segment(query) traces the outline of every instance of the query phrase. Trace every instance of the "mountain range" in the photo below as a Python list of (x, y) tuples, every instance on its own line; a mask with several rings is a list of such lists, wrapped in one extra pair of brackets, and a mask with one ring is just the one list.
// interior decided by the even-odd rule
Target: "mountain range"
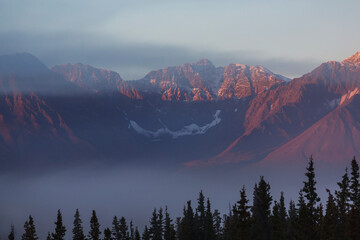
[(12, 169), (18, 166), (33, 167), (39, 164), (62, 166), (74, 165), (92, 161), (110, 163), (136, 162), (178, 164), (188, 167), (202, 167), (229, 164), (247, 165), (251, 164), (293, 166), (304, 163), (311, 154), (318, 162), (326, 164), (345, 165), (353, 155), (360, 155), (360, 52), (340, 62), (330, 61), (322, 64), (311, 72), (292, 80), (274, 73), (264, 67), (239, 64), (216, 67), (207, 59), (150, 72), (140, 80), (126, 81), (116, 72), (97, 68), (82, 63), (58, 65), (49, 69), (35, 57), (27, 53), (0, 56), (0, 155), (3, 170)]

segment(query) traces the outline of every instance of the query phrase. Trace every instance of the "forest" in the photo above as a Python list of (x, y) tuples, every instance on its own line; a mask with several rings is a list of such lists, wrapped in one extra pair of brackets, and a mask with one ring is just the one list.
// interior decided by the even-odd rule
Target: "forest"
[[(311, 156), (306, 168), (303, 186), (300, 190), (297, 201), (285, 202), (284, 193), (276, 200), (272, 198), (270, 185), (262, 175), (259, 180), (254, 186), (251, 201), (243, 185), (238, 201), (231, 207), (228, 213), (222, 214), (217, 210), (212, 210), (210, 199), (205, 197), (201, 190), (195, 207), (189, 200), (183, 208), (183, 216), (176, 218), (171, 218), (167, 207), (154, 210), (147, 226), (142, 227), (141, 231), (130, 221), (123, 217), (113, 216), (112, 226), (101, 226), (94, 209), (92, 213), (89, 232), (85, 233), (79, 210), (75, 212), (71, 232), (63, 225), (62, 214), (58, 209), (54, 230), (48, 233), (46, 240), (62, 240), (66, 239), (81, 240), (185, 240), (245, 240), (249, 239), (270, 240), (295, 239), (312, 240), (317, 239), (322, 240), (343, 239), (356, 240), (360, 239), (360, 199), (359, 166), (354, 156), (351, 162), (350, 172), (347, 167), (335, 191), (326, 190), (328, 194), (327, 200), (321, 200), (317, 192), (314, 161)], [(39, 239), (36, 230), (35, 219), (30, 215), (24, 224), (24, 229), (20, 231), (10, 225), (8, 239), (35, 240)], [(16, 232), (20, 232), (19, 237)]]

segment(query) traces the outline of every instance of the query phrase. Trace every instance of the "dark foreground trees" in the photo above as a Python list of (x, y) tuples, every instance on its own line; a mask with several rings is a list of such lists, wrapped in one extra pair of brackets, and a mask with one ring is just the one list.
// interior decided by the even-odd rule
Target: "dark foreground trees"
[[(61, 211), (58, 210), (55, 230), (52, 234), (48, 234), (47, 240), (62, 240), (66, 239), (81, 240), (87, 239), (92, 240), (185, 240), (272, 240), (294, 239), (309, 240), (326, 240), (337, 239), (360, 240), (360, 191), (359, 166), (355, 158), (351, 162), (351, 168), (349, 172), (345, 168), (345, 173), (338, 184), (338, 188), (333, 192), (327, 189), (328, 196), (323, 205), (317, 193), (316, 178), (314, 164), (314, 160), (310, 157), (302, 187), (299, 192), (298, 202), (289, 201), (289, 206), (286, 210), (286, 200), (282, 192), (279, 199), (273, 199), (270, 185), (263, 177), (255, 184), (252, 194), (252, 200), (251, 204), (244, 185), (241, 189), (239, 199), (229, 210), (228, 214), (223, 215), (217, 210), (212, 210), (210, 199), (205, 197), (202, 190), (199, 194), (196, 206), (192, 206), (192, 202), (188, 201), (183, 210), (183, 216), (172, 220), (167, 207), (154, 209), (148, 225), (143, 227), (141, 234), (138, 228), (134, 226), (132, 221), (128, 222), (124, 217), (114, 216), (111, 227), (100, 228), (100, 224), (95, 211), (92, 212), (88, 237), (84, 236), (82, 222), (78, 208), (75, 212), (72, 232), (72, 236), (65, 236), (67, 230), (63, 224)], [(24, 229), (21, 240), (38, 240), (33, 217), (30, 215), (24, 225)], [(7, 239), (16, 240), (16, 233), (12, 225)]]

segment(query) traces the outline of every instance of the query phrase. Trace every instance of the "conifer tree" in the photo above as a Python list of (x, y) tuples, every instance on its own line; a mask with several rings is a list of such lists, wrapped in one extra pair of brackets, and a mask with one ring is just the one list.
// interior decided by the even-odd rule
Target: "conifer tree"
[(339, 237), (338, 230), (337, 232), (338, 216), (338, 209), (334, 198), (329, 189), (327, 189), (328, 194), (328, 198), (326, 206), (326, 211), (323, 224), (322, 225), (322, 230), (321, 239), (325, 239), (329, 240), (336, 239), (342, 239), (345, 237)]
[(130, 236), (129, 238), (128, 226), (126, 222), (126, 219), (123, 217), (121, 217), (119, 221), (119, 226), (120, 234), (121, 238), (119, 239), (124, 240), (129, 240)]
[(269, 221), (270, 213), (270, 207), (272, 202), (272, 198), (270, 194), (270, 184), (265, 181), (262, 175), (258, 184), (259, 185), (255, 184), (253, 196), (253, 206), (251, 210), (252, 211), (253, 229), (252, 235), (253, 235), (252, 239), (271, 239), (271, 230)]
[(188, 201), (187, 204), (187, 208), (184, 207), (184, 215), (181, 221), (181, 226), (180, 228), (181, 230), (179, 234), (179, 240), (196, 240), (196, 233), (194, 227), (195, 225), (194, 214), (193, 210), (191, 206), (191, 201)]
[(215, 209), (213, 214), (214, 226), (215, 233), (216, 237), (216, 239), (219, 239), (223, 234), (222, 220), (219, 210)]
[(92, 216), (90, 220), (90, 227), (89, 236), (89, 240), (100, 240), (100, 236), (101, 232), (100, 229), (100, 225), (97, 217), (96, 212), (94, 209), (92, 212)]
[(134, 236), (134, 240), (141, 240), (140, 234), (138, 229), (136, 226)]
[(52, 240), (51, 233), (49, 231), (46, 239), (47, 240)]
[(237, 220), (237, 226), (236, 224), (237, 231), (236, 235), (237, 239), (241, 240), (245, 239), (249, 239), (250, 235), (249, 236), (250, 232), (249, 232), (251, 224), (250, 219), (251, 215), (249, 210), (251, 206), (247, 206), (249, 201), (246, 196), (246, 190), (244, 185), (240, 192), (240, 199), (237, 203), (237, 208), (236, 210), (238, 215)]
[(284, 199), (283, 192), (281, 192), (280, 202), (279, 203), (275, 201), (273, 208), (273, 212), (271, 217), (272, 227), (272, 233), (273, 239), (279, 239), (279, 240), (283, 239), (287, 239), (286, 234), (286, 215), (287, 217)]
[(292, 240), (292, 239), (296, 239), (296, 229), (299, 227), (297, 226), (298, 220), (298, 210), (296, 207), (295, 202), (291, 200), (289, 204), (288, 218), (287, 221), (287, 239)]
[(153, 240), (161, 240), (163, 239), (163, 235), (164, 227), (163, 228), (164, 222), (163, 210), (160, 206), (158, 213), (158, 226), (157, 237)]
[(359, 174), (359, 166), (355, 158), (355, 156), (351, 162), (351, 168), (350, 187), (349, 185), (350, 193), (351, 207), (349, 211), (347, 222), (347, 237), (352, 240), (355, 239), (360, 239), (360, 195)]
[(129, 227), (130, 229), (130, 240), (134, 240), (135, 236), (134, 235), (135, 233), (134, 230), (135, 232), (134, 228), (132, 220), (131, 219)]
[(200, 191), (198, 201), (198, 206), (196, 210), (196, 221), (197, 235), (197, 239), (200, 240), (204, 240), (205, 238), (205, 198), (202, 191)]
[(213, 214), (211, 210), (211, 205), (209, 197), (207, 200), (205, 215), (205, 227), (204, 231), (205, 231), (204, 235), (204, 239), (207, 240), (214, 240), (216, 239), (216, 235), (214, 225), (214, 221)]
[(163, 219), (162, 209), (160, 208), (158, 214), (156, 209), (156, 207), (153, 211), (152, 217), (150, 221), (150, 230), (149, 228), (150, 235), (152, 240), (162, 240), (162, 229)]
[(359, 174), (359, 166), (355, 158), (355, 156), (351, 162), (351, 169), (350, 188), (350, 200), (352, 201), (352, 205), (356, 208), (360, 208), (360, 193)]
[(66, 229), (64, 225), (63, 226), (62, 215), (60, 209), (59, 209), (57, 213), (57, 221), (55, 223), (55, 233), (52, 233), (52, 239), (55, 240), (64, 240), (65, 235), (66, 231)]
[(15, 232), (13, 224), (12, 226), (11, 224), (10, 233), (8, 236), (8, 240), (15, 240)]
[(113, 240), (112, 235), (112, 233), (110, 229), (109, 228), (105, 228), (104, 231), (104, 240)]
[(337, 206), (338, 204), (339, 217), (339, 221), (337, 225), (337, 230), (339, 234), (340, 237), (345, 238), (346, 233), (346, 229), (347, 215), (349, 210), (350, 190), (349, 191), (350, 180), (348, 176), (348, 171), (346, 167), (345, 172), (345, 173), (342, 177), (342, 181), (337, 183), (338, 187), (339, 185), (339, 190), (335, 191)]
[(298, 206), (298, 216), (296, 226), (296, 232), (295, 239), (311, 239), (312, 232), (311, 229), (310, 215), (304, 198), (303, 191), (304, 190), (300, 190), (299, 194), (299, 198), (297, 206)]
[(304, 194), (304, 196), (306, 200), (306, 213), (307, 211), (306, 221), (308, 221), (307, 227), (309, 228), (309, 236), (305, 236), (311, 238), (309, 239), (314, 239), (317, 231), (318, 225), (318, 221), (320, 212), (318, 210), (318, 204), (320, 200), (316, 191), (316, 184), (315, 177), (314, 164), (312, 156), (310, 156), (309, 163), (308, 167), (306, 168), (307, 172), (306, 171), (305, 175), (307, 178), (307, 180), (303, 182), (304, 186), (302, 190)]
[(83, 232), (82, 221), (80, 217), (79, 211), (77, 208), (74, 216), (73, 227), (72, 234), (73, 232), (73, 240), (85, 240), (85, 236)]
[(151, 240), (151, 237), (150, 232), (147, 226), (145, 226), (144, 231), (142, 235), (142, 240)]
[(165, 213), (164, 230), (164, 240), (175, 240), (175, 231), (173, 223), (172, 225), (172, 220), (169, 215), (167, 205), (165, 208)]
[(29, 220), (25, 222), (24, 227), (25, 232), (24, 233), (22, 236), (22, 240), (37, 240), (38, 238), (36, 233), (36, 229), (35, 226), (34, 221), (31, 215), (29, 216)]
[(112, 235), (114, 240), (121, 240), (121, 236), (119, 222), (116, 216), (114, 216), (112, 223)]

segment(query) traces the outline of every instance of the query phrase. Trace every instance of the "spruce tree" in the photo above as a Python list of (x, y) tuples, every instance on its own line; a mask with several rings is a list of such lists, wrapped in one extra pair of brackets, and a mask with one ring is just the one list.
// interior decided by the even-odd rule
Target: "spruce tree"
[(284, 193), (282, 192), (281, 191), (279, 206), (279, 214), (281, 222), (281, 227), (283, 232), (286, 237), (287, 223), (287, 213), (285, 203)]
[(8, 240), (15, 240), (15, 232), (13, 224), (12, 226), (11, 224), (10, 233), (8, 236)]
[(342, 181), (337, 183), (338, 187), (339, 185), (339, 190), (335, 191), (337, 206), (338, 204), (339, 217), (339, 221), (337, 225), (337, 230), (341, 238), (345, 238), (346, 234), (346, 228), (347, 216), (349, 209), (350, 192), (349, 188), (350, 184), (350, 180), (348, 176), (348, 170), (346, 167), (345, 172), (345, 173), (342, 177)]
[(62, 215), (60, 209), (59, 209), (57, 213), (57, 219), (55, 223), (55, 233), (52, 233), (52, 239), (55, 240), (64, 240), (65, 235), (66, 231), (66, 229), (64, 225), (63, 226)]
[(288, 216), (287, 223), (287, 239), (292, 240), (292, 239), (296, 239), (296, 229), (299, 227), (297, 226), (298, 220), (298, 210), (296, 207), (295, 202), (291, 200), (289, 204)]
[(214, 227), (216, 238), (217, 239), (219, 239), (223, 234), (222, 220), (219, 210), (215, 209), (213, 215)]
[(215, 231), (213, 214), (211, 210), (211, 205), (209, 197), (207, 200), (205, 215), (205, 230), (204, 228), (205, 233), (204, 236), (205, 240), (214, 240), (216, 239), (216, 235)]
[(51, 233), (49, 231), (46, 239), (47, 240), (52, 240)]
[(112, 233), (110, 229), (109, 228), (105, 228), (104, 231), (104, 240), (113, 240), (112, 235)]
[(100, 225), (97, 217), (96, 212), (94, 209), (92, 212), (92, 216), (90, 220), (90, 226), (89, 237), (88, 235), (89, 240), (100, 240), (101, 231), (100, 230)]
[(286, 216), (287, 216), (286, 212), (285, 203), (284, 199), (283, 192), (281, 192), (280, 202), (279, 203), (275, 201), (273, 208), (273, 212), (271, 217), (272, 229), (272, 233), (273, 239), (277, 239), (281, 240), (283, 239), (287, 239), (286, 232)]
[(352, 206), (354, 206), (356, 208), (360, 208), (360, 193), (359, 174), (359, 166), (355, 158), (355, 156), (351, 162), (351, 169), (350, 188), (350, 199), (352, 202)]
[(248, 204), (249, 200), (247, 199), (245, 186), (244, 185), (240, 192), (240, 199), (237, 203), (237, 207), (236, 209), (238, 217), (237, 218), (237, 223), (236, 227), (237, 231), (236, 235), (237, 239), (241, 240), (246, 239), (250, 239), (250, 232), (249, 232), (251, 224), (251, 218), (250, 220), (251, 215), (249, 209), (251, 208)]
[(271, 239), (271, 230), (269, 221), (270, 213), (270, 207), (272, 202), (272, 198), (270, 194), (270, 184), (265, 181), (262, 175), (258, 184), (259, 185), (255, 184), (253, 196), (253, 206), (251, 210), (252, 212), (253, 229), (252, 232), (252, 239)]
[[(161, 221), (159, 221), (160, 217), (158, 213), (156, 207), (153, 211), (151, 220), (150, 221), (150, 226), (149, 230), (150, 234), (152, 240), (161, 240), (162, 238), (162, 232), (161, 230), (162, 226), (160, 226)], [(160, 211), (159, 212), (160, 214)]]
[(25, 222), (24, 227), (25, 232), (24, 233), (22, 236), (22, 240), (37, 240), (38, 238), (36, 233), (36, 229), (35, 226), (34, 221), (31, 215), (29, 216), (29, 220)]
[(114, 216), (112, 223), (112, 235), (114, 240), (121, 240), (121, 236), (119, 222), (116, 216)]
[(299, 193), (299, 198), (297, 206), (298, 206), (298, 215), (296, 225), (296, 230), (295, 239), (300, 239), (309, 240), (313, 239), (312, 236), (313, 233), (311, 227), (310, 215), (304, 198), (303, 192), (301, 189)]
[(142, 240), (151, 240), (151, 237), (150, 232), (147, 226), (145, 226), (142, 236)]
[(164, 240), (175, 240), (175, 231), (173, 223), (172, 225), (172, 220), (169, 215), (167, 205), (165, 208), (165, 213), (164, 230)]
[(129, 240), (130, 236), (129, 238), (128, 226), (126, 222), (126, 221), (125, 217), (121, 217), (119, 221), (119, 226), (120, 234), (121, 238), (119, 239), (124, 240)]
[(309, 233), (310, 235), (305, 237), (309, 237), (310, 239), (314, 239), (318, 230), (318, 221), (319, 217), (318, 204), (320, 200), (316, 191), (316, 186), (315, 175), (314, 164), (312, 156), (310, 156), (309, 163), (308, 167), (306, 168), (307, 172), (306, 171), (305, 176), (308, 178), (303, 182), (304, 186), (302, 190), (304, 194), (304, 196), (306, 200), (307, 222), (308, 220)]
[(82, 221), (80, 217), (79, 211), (77, 208), (74, 216), (73, 227), (72, 234), (73, 232), (73, 240), (85, 240), (85, 236), (83, 232)]
[(205, 238), (205, 198), (202, 191), (200, 191), (198, 201), (198, 205), (196, 209), (196, 221), (197, 235), (197, 239), (200, 240), (204, 240)]
[(321, 239), (333, 240), (338, 239), (344, 239), (344, 236), (340, 237), (338, 230), (337, 232), (338, 218), (338, 209), (334, 198), (330, 191), (330, 190), (327, 189), (328, 194), (328, 198), (326, 206), (326, 211), (323, 224), (322, 225), (322, 230)]
[(349, 185), (350, 193), (351, 207), (348, 215), (347, 224), (347, 237), (352, 240), (355, 239), (360, 239), (360, 195), (359, 174), (359, 166), (355, 158), (355, 156), (351, 162), (351, 168), (350, 187)]
[(140, 234), (138, 229), (136, 226), (134, 236), (134, 240), (141, 240)]
[(191, 201), (188, 201), (187, 204), (187, 208), (184, 207), (184, 215), (182, 219), (181, 219), (179, 236), (179, 240), (196, 240), (196, 233), (194, 228), (195, 226), (194, 214), (193, 210), (191, 206)]
[(134, 240), (135, 236), (134, 235), (135, 233), (134, 230), (135, 232), (134, 228), (132, 220), (131, 219), (129, 227), (130, 229), (130, 240)]

